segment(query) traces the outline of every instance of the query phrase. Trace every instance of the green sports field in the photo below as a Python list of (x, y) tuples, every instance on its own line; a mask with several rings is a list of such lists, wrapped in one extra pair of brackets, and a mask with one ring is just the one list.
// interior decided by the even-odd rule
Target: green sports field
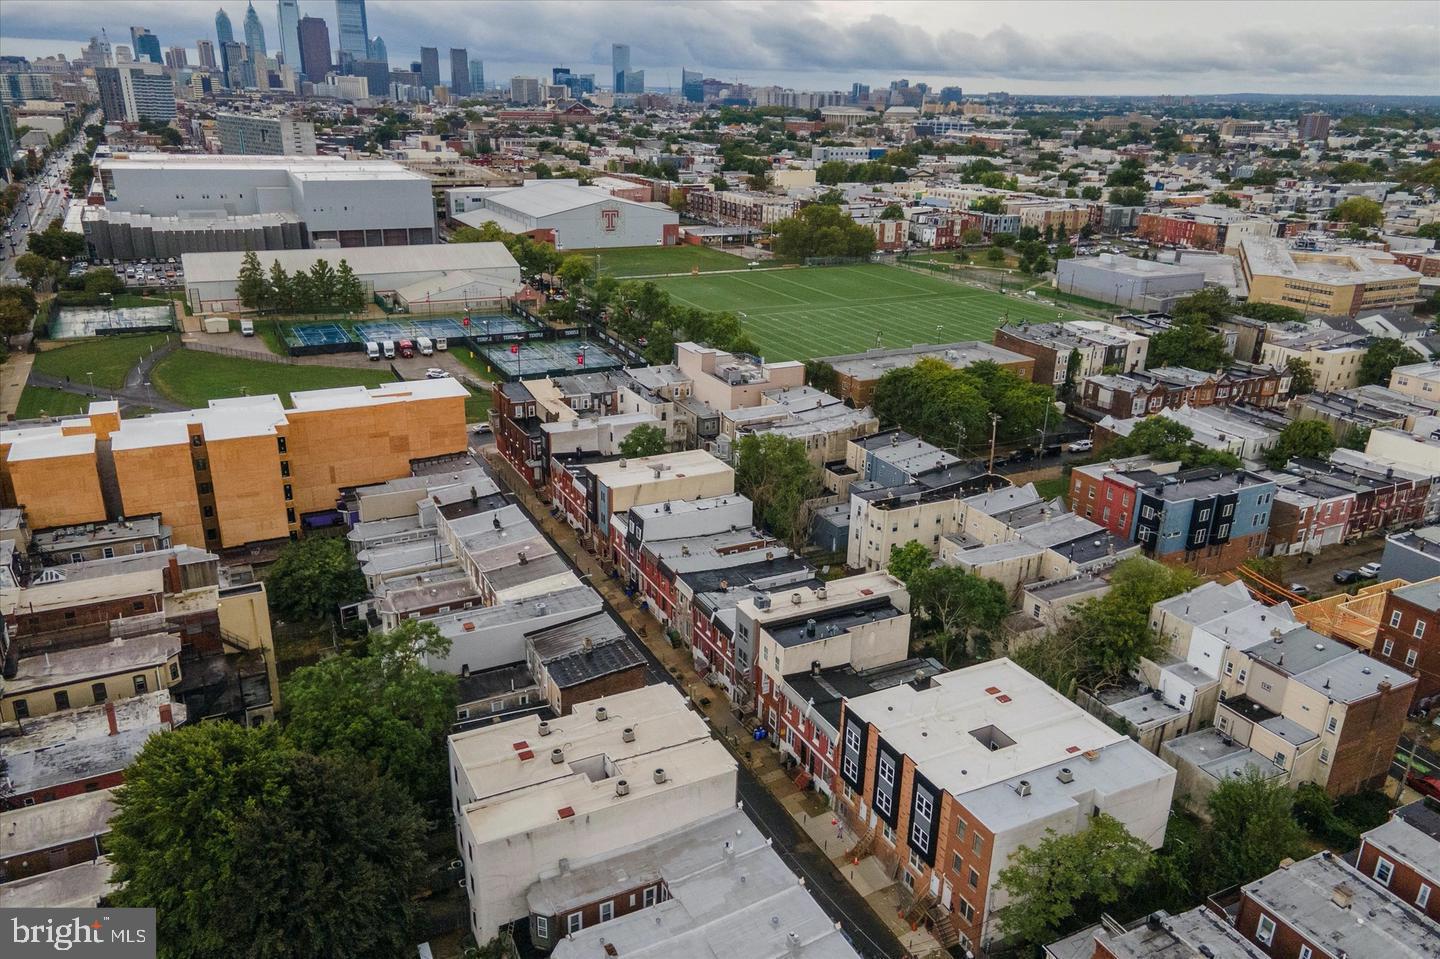
[(598, 261), (602, 273), (620, 279), (668, 274), (689, 273), (696, 269), (702, 272), (747, 269), (748, 261), (740, 257), (711, 248), (686, 244), (672, 247), (650, 247), (571, 251)]
[(785, 360), (861, 352), (878, 346), (895, 347), (966, 340), (991, 341), (993, 330), (1005, 319), (1038, 322), (1087, 318), (1022, 297), (1001, 294), (885, 265), (850, 266), (760, 270), (744, 273), (661, 278), (653, 281), (679, 303), (706, 310), (742, 312), (744, 330), (756, 341), (766, 359)]

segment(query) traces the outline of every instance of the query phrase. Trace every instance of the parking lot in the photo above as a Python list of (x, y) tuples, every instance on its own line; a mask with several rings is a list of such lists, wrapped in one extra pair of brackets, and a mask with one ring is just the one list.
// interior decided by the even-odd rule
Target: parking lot
[[(1282, 585), (1301, 584), (1309, 589), (1309, 600), (1352, 589), (1354, 583), (1348, 586), (1334, 583), (1334, 574), (1341, 569), (1357, 570), (1366, 563), (1379, 562), (1385, 540), (1370, 537), (1355, 543), (1328, 546), (1318, 556), (1304, 555), (1280, 557), (1283, 574)], [(1361, 584), (1372, 582), (1365, 579)]]
[(181, 287), (184, 283), (184, 270), (178, 258), (173, 257), (166, 260), (156, 260), (144, 259), (131, 261), (115, 260), (78, 261), (71, 266), (70, 273), (72, 277), (81, 276), (89, 270), (102, 268), (112, 270), (127, 286), (132, 288)]

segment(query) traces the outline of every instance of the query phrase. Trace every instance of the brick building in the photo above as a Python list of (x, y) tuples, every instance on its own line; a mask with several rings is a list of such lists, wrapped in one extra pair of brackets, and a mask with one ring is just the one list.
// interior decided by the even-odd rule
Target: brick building
[(1373, 654), (1387, 664), (1415, 677), (1418, 681), (1414, 693), (1416, 700), (1429, 700), (1440, 692), (1440, 576), (1391, 590), (1380, 617)]

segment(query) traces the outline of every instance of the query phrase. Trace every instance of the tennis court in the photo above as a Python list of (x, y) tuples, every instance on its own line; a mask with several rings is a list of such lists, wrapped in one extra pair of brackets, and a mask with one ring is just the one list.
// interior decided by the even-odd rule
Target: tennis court
[(360, 348), (360, 341), (345, 327), (338, 323), (329, 322), (325, 323), (303, 323), (289, 324), (282, 327), (282, 339), (289, 353), (296, 356), (352, 351)]
[(174, 314), (172, 306), (156, 306), (111, 308), (95, 306), (61, 306), (56, 309), (49, 322), (49, 338), (54, 339), (72, 339), (92, 336), (128, 333), (169, 331), (174, 328)]
[(990, 342), (995, 328), (1005, 322), (1073, 320), (1088, 317), (1023, 296), (1009, 295), (888, 265), (856, 265), (667, 277), (652, 281), (682, 305), (713, 311), (724, 310), (739, 313), (744, 327), (768, 360), (787, 360), (859, 352), (869, 349), (972, 339)]
[[(574, 340), (562, 341), (532, 341), (516, 344), (498, 343), (482, 347), (480, 351), (494, 371), (508, 381), (524, 378), (566, 375), (615, 369), (624, 366), (622, 361), (593, 342), (582, 343)], [(518, 352), (511, 352), (512, 346), (518, 348)]]

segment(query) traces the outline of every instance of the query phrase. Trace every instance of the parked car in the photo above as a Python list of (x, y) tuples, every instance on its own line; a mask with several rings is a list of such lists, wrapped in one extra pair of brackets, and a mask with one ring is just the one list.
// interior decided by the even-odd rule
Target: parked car
[(1309, 588), (1305, 585), (1301, 583), (1292, 583), (1287, 587), (1289, 592), (1297, 596), (1304, 597), (1308, 596), (1310, 592)]
[(1406, 776), (1406, 784), (1422, 795), (1440, 800), (1440, 775), (1430, 774), (1421, 774), (1417, 772), (1413, 772)]
[(367, 357), (370, 361), (379, 361), (380, 357), (380, 348), (378, 343), (373, 341), (367, 341), (365, 346)]
[(479, 435), (488, 433), (492, 430), (489, 422), (483, 421), (472, 426), (472, 433)]
[(396, 358), (396, 349), (394, 341), (386, 340), (381, 345), (384, 358), (388, 360)]
[(240, 321), (240, 331), (243, 337), (251, 337), (255, 335), (255, 328), (252, 320), (245, 319)]
[(427, 379), (434, 379), (447, 378), (450, 374), (445, 370), (438, 368), (428, 368), (425, 375)]
[(1360, 577), (1366, 579), (1375, 578), (1379, 575), (1381, 568), (1380, 562), (1371, 562), (1360, 567), (1357, 571)]
[(1067, 451), (1074, 453), (1079, 452), (1088, 452), (1093, 450), (1094, 446), (1093, 440), (1089, 439), (1083, 439), (1071, 443), (1066, 447)]
[(1338, 584), (1347, 585), (1356, 582), (1361, 578), (1359, 573), (1355, 570), (1346, 568), (1338, 570), (1333, 577), (1334, 582)]

